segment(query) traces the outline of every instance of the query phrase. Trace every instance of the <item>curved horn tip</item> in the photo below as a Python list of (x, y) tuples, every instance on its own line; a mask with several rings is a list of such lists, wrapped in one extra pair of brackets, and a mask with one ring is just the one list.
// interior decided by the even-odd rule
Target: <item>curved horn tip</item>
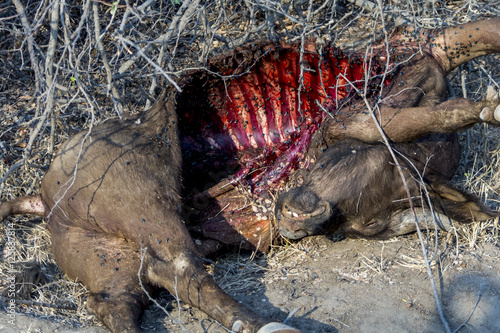
[(259, 329), (257, 333), (301, 333), (303, 332), (299, 330), (284, 324), (275, 322), (274, 322), (267, 324), (260, 329)]

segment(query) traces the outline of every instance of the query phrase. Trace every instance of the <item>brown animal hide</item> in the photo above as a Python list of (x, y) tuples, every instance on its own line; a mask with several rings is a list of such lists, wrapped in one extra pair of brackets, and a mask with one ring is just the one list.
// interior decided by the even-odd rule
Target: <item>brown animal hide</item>
[[(297, 169), (309, 169), (326, 148), (338, 141), (352, 138), (374, 144), (382, 139), (380, 132), (369, 113), (374, 112), (383, 131), (393, 141), (404, 142), (437, 132), (451, 133), (468, 127), (478, 122), (498, 123), (493, 114), (498, 102), (493, 99), (477, 102), (459, 98), (447, 101), (446, 75), (456, 67), (476, 57), (500, 51), (500, 18), (436, 30), (418, 30), (410, 26), (398, 28), (390, 37), (388, 44), (383, 43), (357, 52), (346, 53), (332, 47), (318, 48), (310, 43), (304, 45), (304, 52), (300, 53), (300, 45), (283, 45), (260, 43), (237, 49), (227, 55), (218, 57), (210, 63), (209, 71), (193, 72), (184, 84), (184, 93), (179, 96), (181, 142), (185, 164), (183, 172), (185, 181), (184, 212), (186, 220), (194, 222), (193, 230), (228, 244), (267, 250), (275, 234), (271, 225), (273, 207), (264, 200), (274, 198), (283, 187), (290, 174)], [(325, 186), (336, 186), (324, 178)], [(442, 152), (437, 145), (431, 154)]]
[(269, 330), (268, 319), (262, 318), (230, 297), (217, 286), (211, 275), (206, 272), (190, 234), (181, 219), (180, 176), (181, 158), (177, 127), (177, 118), (173, 94), (167, 93), (150, 109), (135, 118), (120, 120), (108, 120), (89, 131), (75, 135), (61, 146), (42, 182), (41, 195), (18, 199), (0, 204), (0, 218), (19, 213), (31, 213), (47, 217), (52, 243), (52, 251), (59, 266), (70, 277), (83, 283), (90, 292), (87, 300), (89, 309), (113, 332), (140, 332), (139, 318), (147, 302), (146, 291), (154, 287), (163, 287), (184, 302), (200, 309), (221, 323), (237, 332), (299, 332), (287, 326)]

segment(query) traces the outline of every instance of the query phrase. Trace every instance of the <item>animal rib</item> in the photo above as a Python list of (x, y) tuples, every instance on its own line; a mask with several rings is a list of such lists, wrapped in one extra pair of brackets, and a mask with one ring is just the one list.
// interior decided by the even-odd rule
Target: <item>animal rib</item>
[[(241, 168), (234, 176), (233, 182), (245, 180), (259, 193), (288, 176), (304, 158), (312, 136), (325, 118), (325, 112), (319, 107), (318, 103), (334, 114), (344, 98), (356, 96), (352, 84), (361, 90), (365, 87), (363, 63), (361, 56), (354, 54), (346, 54), (335, 48), (327, 46), (320, 52), (305, 51), (301, 58), (299, 45), (268, 45), (264, 50), (250, 46), (250, 49), (242, 48), (222, 58), (220, 62), (215, 61), (209, 68), (228, 77), (222, 81), (219, 76), (205, 75), (201, 85), (187, 87), (197, 91), (211, 87), (208, 96), (210, 107), (195, 110), (198, 114), (190, 119), (181, 117), (180, 122), (187, 122), (184, 127), (200, 136), (196, 142), (210, 142), (210, 148), (206, 147), (205, 152), (213, 154), (214, 136), (225, 142), (232, 142), (230, 146), (219, 144), (220, 155), (228, 154), (236, 159)], [(383, 69), (375, 58), (371, 60), (373, 74), (380, 74)], [(206, 118), (212, 122), (223, 124), (217, 133), (207, 129), (214, 124), (203, 123)], [(186, 108), (191, 106), (184, 101), (180, 106)], [(199, 131), (195, 126), (202, 126)], [(187, 151), (193, 147), (186, 146)]]

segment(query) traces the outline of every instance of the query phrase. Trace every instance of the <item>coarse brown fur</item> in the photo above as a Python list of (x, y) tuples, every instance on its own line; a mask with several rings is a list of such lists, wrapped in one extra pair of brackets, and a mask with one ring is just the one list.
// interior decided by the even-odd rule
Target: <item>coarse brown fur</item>
[(68, 276), (83, 283), (89, 289), (88, 306), (112, 332), (139, 332), (139, 318), (148, 300), (139, 280), (138, 271), (146, 288), (164, 287), (185, 302), (199, 308), (230, 329), (237, 322), (239, 332), (255, 332), (267, 322), (223, 292), (205, 270), (192, 239), (180, 217), (180, 178), (181, 158), (173, 92), (164, 95), (151, 109), (134, 118), (122, 120), (109, 120), (88, 131), (75, 135), (60, 148), (43, 180), (41, 196), (20, 198), (0, 205), (1, 219), (13, 213), (33, 213), (47, 217), (52, 240), (52, 250), (58, 264)]
[[(417, 230), (414, 222), (403, 220), (403, 213), (413, 207), (427, 206), (428, 202), (426, 195), (427, 190), (435, 212), (446, 216), (454, 221), (465, 223), (487, 219), (498, 215), (471, 195), (464, 193), (448, 184), (458, 165), (460, 154), (460, 149), (456, 136), (436, 134), (411, 143), (393, 144), (393, 149), (401, 167), (406, 182), (405, 186), (388, 148), (381, 144), (367, 144), (358, 140), (348, 139), (333, 144), (319, 159), (301, 187), (293, 189), (281, 195), (276, 205), (276, 213), (281, 234), (294, 239), (316, 234), (329, 234), (338, 233), (353, 237), (385, 239)], [(412, 199), (412, 205), (408, 199), (408, 193)]]
[[(388, 149), (378, 143), (383, 137), (368, 113), (351, 110), (367, 110), (366, 101), (356, 101), (338, 114), (349, 115), (343, 119), (328, 119), (317, 134), (310, 153), (319, 159), (302, 186), (281, 195), (276, 206), (275, 213), (282, 235), (295, 239), (318, 233), (343, 233), (350, 236), (385, 239), (416, 230), (415, 223), (407, 223), (403, 217), (411, 206), (419, 207), (426, 204), (425, 191), (429, 191), (430, 199), (436, 211), (452, 220), (465, 223), (487, 219), (498, 215), (475, 198), (447, 184), (457, 167), (460, 154), (456, 138), (448, 136), (429, 136), (421, 141), (394, 144), (397, 158), (404, 168), (403, 172), (408, 188), (404, 184)], [(429, 38), (418, 32), (413, 37), (427, 38), (439, 46), (430, 47), (430, 43), (423, 43), (422, 47), (425, 52), (417, 53), (402, 67), (393, 85), (381, 94), (381, 102), (374, 111), (377, 119), (388, 138), (396, 142), (403, 142), (438, 132), (449, 133), (466, 128), (475, 123), (486, 120), (494, 124), (498, 124), (492, 113), (499, 105), (498, 95), (477, 103), (461, 98), (447, 100), (446, 73), (474, 57), (490, 53), (500, 52), (500, 35), (492, 26), (500, 27), (500, 18), (465, 24), (461, 29), (456, 27), (428, 32)], [(455, 56), (450, 55), (452, 47), (466, 43), (468, 49)], [(401, 28), (393, 41), (400, 40), (404, 46), (405, 28)], [(321, 155), (317, 152), (325, 149), (325, 145), (331, 147)], [(473, 39), (483, 42), (473, 44)], [(413, 198), (410, 205), (408, 194)], [(458, 34), (451, 34), (455, 30), (459, 30)], [(415, 32), (410, 26), (407, 31)]]

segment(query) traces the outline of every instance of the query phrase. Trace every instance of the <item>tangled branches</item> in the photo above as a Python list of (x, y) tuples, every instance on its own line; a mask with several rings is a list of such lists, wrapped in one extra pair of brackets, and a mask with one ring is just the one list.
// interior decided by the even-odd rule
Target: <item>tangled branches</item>
[[(36, 102), (28, 108), (16, 128), (30, 128), (29, 138), (23, 147), (22, 157), (14, 157), (15, 162), (0, 181), (2, 187), (13, 170), (29, 161), (34, 144), (39, 141), (39, 132), (50, 131), (44, 150), (51, 156), (54, 145), (66, 138), (59, 138), (55, 130), (59, 119), (73, 115), (80, 118), (78, 128), (93, 120), (133, 111), (139, 105), (148, 107), (158, 93), (157, 89), (169, 84), (176, 86), (176, 79), (191, 68), (203, 66), (210, 56), (252, 41), (264, 39), (293, 41), (314, 38), (319, 43), (328, 41), (353, 46), (372, 40), (380, 29), (380, 16), (375, 3), (370, 1), (357, 1), (341, 2), (325, 0), (295, 1), (252, 0), (224, 1), (177, 0), (133, 2), (122, 0), (111, 2), (103, 0), (46, 0), (24, 3), (20, 0), (9, 0), (0, 6), (0, 31), (0, 92), (22, 82), (24, 88), (29, 87), (29, 94)], [(443, 15), (431, 21), (429, 16), (438, 12), (451, 14), (449, 20), (456, 20), (463, 11), (472, 16), (478, 9), (471, 5), (453, 10), (442, 7), (437, 3), (410, 1), (400, 3), (397, 8), (389, 3), (384, 4), (384, 20), (392, 26), (397, 19), (411, 20), (413, 24), (437, 26), (443, 24)], [(482, 6), (481, 12), (495, 11), (494, 7)], [(6, 155), (4, 147), (0, 155)]]

